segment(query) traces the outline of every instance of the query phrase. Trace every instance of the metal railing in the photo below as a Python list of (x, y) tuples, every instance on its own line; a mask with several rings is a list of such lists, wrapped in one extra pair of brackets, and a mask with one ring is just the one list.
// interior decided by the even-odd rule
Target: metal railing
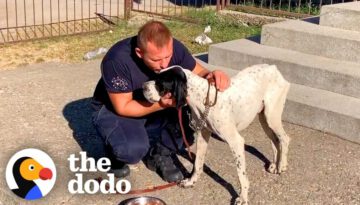
[(150, 14), (168, 17), (177, 17), (181, 19), (191, 20), (192, 19), (186, 18), (186, 14), (190, 12), (196, 11), (207, 10), (215, 10), (217, 5), (216, 1), (220, 0), (133, 0), (131, 10), (133, 11)]
[(358, 0), (133, 0), (131, 10), (134, 11), (157, 15), (164, 16), (178, 17), (183, 18), (186, 13), (190, 11), (199, 11), (208, 9), (213, 10), (219, 10), (227, 8), (228, 9), (271, 16), (278, 16), (296, 18), (302, 18), (317, 15), (319, 15), (321, 6), (330, 4), (350, 2)]
[(268, 14), (264, 9), (272, 10), (274, 14), (284, 15), (289, 14), (289, 16), (299, 17), (299, 18), (311, 15), (319, 15), (321, 6), (325, 5), (349, 2), (356, 1), (358, 0), (231, 0), (228, 5), (233, 7), (237, 7), (234, 10), (255, 12), (256, 8), (259, 13)]
[(123, 8), (123, 0), (0, 0), (0, 44), (11, 42), (15, 42), (35, 39), (77, 34), (104, 30), (109, 28), (111, 22), (116, 21), (123, 17), (124, 13)]
[(354, 0), (0, 0), (0, 44), (43, 38), (58, 36), (71, 35), (106, 30), (112, 25), (116, 24), (121, 18), (128, 19), (130, 16), (130, 12), (133, 11), (156, 15), (174, 17), (191, 21), (196, 21), (187, 15), (190, 12), (195, 12), (205, 10), (218, 10), (226, 8), (258, 14), (286, 16), (298, 18), (319, 14), (321, 5), (346, 2)]

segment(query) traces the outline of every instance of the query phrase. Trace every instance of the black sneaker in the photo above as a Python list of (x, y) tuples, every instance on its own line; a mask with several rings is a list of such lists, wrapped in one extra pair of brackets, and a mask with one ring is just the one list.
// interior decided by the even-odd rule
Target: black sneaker
[(109, 173), (114, 173), (115, 177), (119, 178), (123, 178), (130, 175), (130, 169), (128, 165), (122, 162), (118, 161), (112, 161), (111, 168), (109, 171)]
[(184, 177), (182, 173), (179, 168), (175, 165), (172, 156), (173, 154), (166, 148), (162, 146), (157, 146), (150, 151), (149, 155), (145, 161), (146, 166), (151, 170), (157, 172), (165, 181), (170, 182), (176, 182), (182, 180)]

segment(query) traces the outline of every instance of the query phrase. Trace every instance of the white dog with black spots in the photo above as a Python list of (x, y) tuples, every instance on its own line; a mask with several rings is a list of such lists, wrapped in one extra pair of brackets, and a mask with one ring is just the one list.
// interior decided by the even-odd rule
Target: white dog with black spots
[[(275, 65), (260, 64), (249, 67), (241, 71), (235, 76), (231, 78), (231, 86), (223, 92), (217, 92), (217, 103), (209, 109), (209, 113), (205, 116), (203, 129), (195, 131), (196, 145), (196, 156), (193, 174), (190, 178), (184, 180), (179, 184), (183, 187), (191, 187), (198, 179), (203, 170), (203, 165), (209, 139), (213, 132), (227, 142), (236, 160), (237, 171), (241, 187), (239, 192), (239, 196), (236, 200), (236, 204), (241, 205), (248, 204), (248, 196), (249, 182), (246, 174), (245, 151), (244, 139), (239, 132), (247, 127), (259, 113), (264, 129), (271, 140), (274, 156), (273, 160), (268, 169), (269, 173), (279, 174), (287, 169), (287, 156), (290, 139), (283, 128), (282, 121), (282, 115), (290, 83), (286, 81), (278, 70)], [(178, 65), (177, 70), (172, 75), (183, 72), (183, 78), (186, 77), (186, 102), (191, 108), (193, 120), (201, 121), (206, 108), (204, 103), (207, 96), (213, 102), (217, 91), (214, 86), (211, 86), (210, 92), (207, 93), (209, 84), (207, 80), (185, 69), (181, 69)], [(150, 81), (144, 84), (144, 96), (151, 102), (155, 102), (160, 101), (161, 85), (165, 79), (161, 79), (156, 81)], [(179, 89), (174, 88), (171, 92), (178, 92)], [(178, 78), (171, 78), (175, 80)]]

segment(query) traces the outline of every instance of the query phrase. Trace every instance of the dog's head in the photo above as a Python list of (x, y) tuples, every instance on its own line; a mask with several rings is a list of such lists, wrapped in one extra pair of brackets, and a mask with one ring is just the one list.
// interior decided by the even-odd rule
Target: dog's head
[(148, 101), (153, 103), (159, 101), (162, 96), (169, 92), (171, 93), (174, 98), (176, 102), (176, 108), (180, 108), (186, 104), (187, 90), (187, 81), (186, 76), (181, 67), (175, 66), (175, 67), (160, 73), (155, 81), (148, 81), (143, 84), (143, 92), (145, 97)]

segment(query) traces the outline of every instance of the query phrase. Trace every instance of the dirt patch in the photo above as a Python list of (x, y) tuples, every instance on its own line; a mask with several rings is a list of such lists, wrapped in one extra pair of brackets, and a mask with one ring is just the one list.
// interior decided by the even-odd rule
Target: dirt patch
[(24, 42), (22, 42), (0, 46), (0, 51), (3, 55), (0, 55), (0, 70), (8, 70), (27, 65), (45, 62), (54, 62), (77, 63), (83, 61), (83, 56), (88, 52), (96, 49), (100, 47), (107, 47), (121, 37), (129, 35), (132, 29), (121, 28), (114, 31), (109, 29), (109, 31), (100, 32), (89, 34), (85, 34), (74, 36), (68, 36), (46, 39)]
[(1, 47), (0, 51), (2, 54), (0, 57), (0, 69), (5, 70), (12, 69), (18, 67), (32, 64), (36, 63), (47, 62), (54, 61), (52, 62), (66, 61), (67, 51), (66, 47), (69, 46), (64, 42), (59, 42), (52, 44), (39, 43), (39, 44), (34, 43), (30, 42), (25, 42), (23, 43), (14, 44), (7, 46)]

